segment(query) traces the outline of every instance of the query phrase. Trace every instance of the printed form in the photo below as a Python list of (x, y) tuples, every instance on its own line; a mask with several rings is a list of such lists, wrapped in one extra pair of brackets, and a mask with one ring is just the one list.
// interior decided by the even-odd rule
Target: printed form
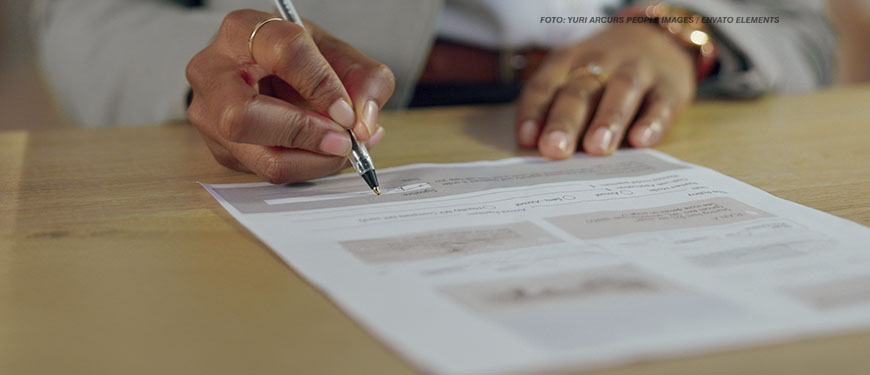
[(264, 183), (203, 186), (239, 221), (361, 324), (420, 369), (439, 373), (490, 373), (592, 368), (652, 358), (671, 357), (870, 327), (870, 228), (781, 199), (725, 175), (649, 150), (626, 150), (605, 158), (581, 155), (559, 162), (522, 158), (454, 164), (417, 164), (378, 171), (384, 195), (374, 197), (356, 175), (341, 175), (298, 184), (278, 186)]

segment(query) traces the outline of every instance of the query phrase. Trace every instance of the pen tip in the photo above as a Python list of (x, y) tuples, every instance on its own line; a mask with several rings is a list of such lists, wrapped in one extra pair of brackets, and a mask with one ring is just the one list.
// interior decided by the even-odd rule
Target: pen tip
[(380, 195), (381, 193), (379, 187), (373, 187), (372, 189), (376, 195)]

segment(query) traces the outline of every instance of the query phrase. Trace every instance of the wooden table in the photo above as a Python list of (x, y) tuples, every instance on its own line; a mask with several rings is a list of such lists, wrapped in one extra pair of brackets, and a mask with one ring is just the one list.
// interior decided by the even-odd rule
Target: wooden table
[[(254, 176), (226, 170), (215, 163), (192, 126), (178, 125), (96, 130), (73, 129), (0, 133), (0, 374), (400, 374), (417, 372), (368, 334), (285, 265), (273, 253), (235, 222), (195, 181), (215, 183), (256, 181)], [(758, 101), (699, 103), (687, 112), (659, 149), (687, 161), (708, 166), (784, 198), (865, 224), (870, 224), (870, 86), (841, 88), (807, 96), (769, 97)], [(501, 158), (517, 154), (512, 138), (510, 107), (441, 109), (384, 114), (381, 123), (389, 130), (386, 139), (372, 154), (380, 167), (419, 162), (446, 162)], [(870, 333), (853, 334), (687, 358), (637, 364), (603, 371), (610, 374), (741, 373), (790, 374), (870, 374)]]

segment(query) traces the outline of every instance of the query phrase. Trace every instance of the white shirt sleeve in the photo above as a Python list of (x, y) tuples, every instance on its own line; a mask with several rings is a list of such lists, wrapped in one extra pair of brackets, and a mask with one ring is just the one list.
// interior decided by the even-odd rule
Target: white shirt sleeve
[(185, 118), (185, 102), (188, 86), (184, 73), (187, 63), (194, 54), (205, 47), (218, 29), (225, 14), (206, 10), (190, 10), (167, 1), (149, 0), (43, 0), (34, 9), (34, 28), (36, 32), (40, 62), (60, 105), (73, 121), (85, 127), (154, 124)]
[(616, 0), (540, 0), (536, 1), (520, 0), (447, 0), (439, 22), (438, 35), (444, 38), (491, 49), (519, 49), (532, 47), (549, 48), (558, 48), (590, 37), (607, 25), (602, 23), (581, 23), (577, 22), (551, 23), (542, 22), (541, 17), (605, 16), (607, 7), (616, 7), (620, 3)]

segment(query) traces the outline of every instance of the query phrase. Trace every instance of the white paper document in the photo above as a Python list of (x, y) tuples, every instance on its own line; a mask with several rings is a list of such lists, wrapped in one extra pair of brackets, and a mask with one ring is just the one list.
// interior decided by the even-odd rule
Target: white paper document
[(378, 171), (384, 195), (374, 196), (357, 175), (340, 175), (292, 185), (255, 184), (203, 185), (239, 221), (368, 330), (422, 370), (440, 373), (495, 373), (591, 368), (645, 359), (676, 356), (870, 327), (870, 228), (784, 200), (712, 170), (689, 164), (653, 150), (626, 150), (604, 158), (581, 155), (559, 162), (522, 158), (454, 164), (417, 164)]

